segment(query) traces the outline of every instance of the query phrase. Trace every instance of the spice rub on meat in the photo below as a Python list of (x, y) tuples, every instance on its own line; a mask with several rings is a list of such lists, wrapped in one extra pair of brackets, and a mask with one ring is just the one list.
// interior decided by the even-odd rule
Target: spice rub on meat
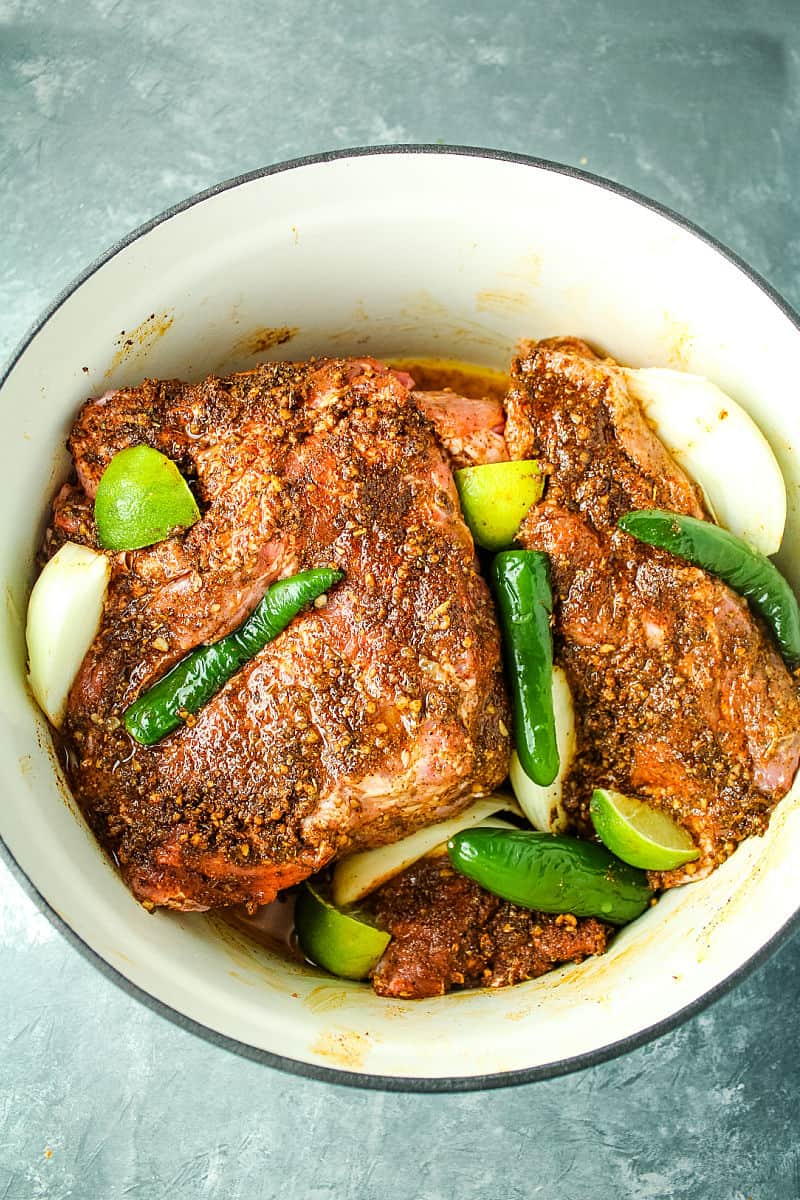
[[(97, 836), (115, 857), (130, 888), (147, 906), (199, 909), (242, 902), (264, 904), (341, 853), (390, 841), (458, 811), (475, 795), (493, 789), (506, 775), (509, 746), (497, 627), (444, 455), (403, 378), (369, 359), (273, 364), (196, 385), (153, 381), (87, 402), (69, 438), (79, 481), (57, 496), (47, 552), (67, 538), (94, 544), (92, 501), (101, 474), (117, 450), (145, 443), (166, 453), (192, 483), (203, 517), (191, 530), (147, 549), (115, 554), (103, 622), (73, 685), (63, 732), (73, 790)], [(322, 565), (343, 569), (346, 579), (238, 672), (187, 725), (151, 748), (132, 743), (121, 721), (126, 707), (193, 647), (228, 634), (250, 612), (273, 580)]]
[(663, 448), (627, 391), (621, 370), (576, 339), (553, 339), (524, 345), (513, 367), (505, 434), (512, 458), (539, 457), (549, 473), (545, 502), (532, 508), (519, 533), (523, 545), (549, 554), (555, 604), (555, 651), (573, 689), (578, 725), (578, 755), (565, 783), (563, 803), (577, 833), (592, 835), (588, 804), (594, 787), (606, 786), (639, 796), (667, 812), (690, 833), (701, 852), (700, 860), (669, 872), (651, 873), (653, 885), (669, 887), (711, 871), (748, 835), (764, 832), (772, 809), (790, 788), (800, 757), (800, 707), (792, 679), (767, 634), (744, 601), (719, 580), (660, 550), (641, 544), (617, 528), (617, 517), (632, 509), (655, 507), (705, 517), (698, 492)]
[(504, 415), (501, 401), (489, 397), (481, 398), (460, 396), (449, 390), (431, 392), (414, 391), (415, 403), (433, 425), (439, 439), (446, 450), (448, 459), (453, 469), (506, 461), (508, 457), (504, 436)]
[(603, 953), (612, 928), (598, 919), (535, 912), (504, 901), (453, 870), (446, 855), (424, 858), (378, 890), (370, 902), (378, 923), (393, 936), (373, 974), (372, 984), (378, 995), (418, 999), (441, 995), (456, 987), (482, 986), (496, 988), (536, 978), (561, 963), (582, 961), (587, 956)]

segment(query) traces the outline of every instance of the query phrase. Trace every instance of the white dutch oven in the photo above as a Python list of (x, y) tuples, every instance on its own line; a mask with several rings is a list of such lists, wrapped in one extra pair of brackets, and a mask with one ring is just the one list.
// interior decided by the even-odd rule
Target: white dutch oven
[(555, 1074), (621, 1052), (676, 1023), (765, 955), (787, 931), (800, 905), (800, 816), (796, 791), (779, 806), (766, 836), (744, 844), (713, 877), (670, 894), (619, 936), (606, 955), (510, 989), (452, 995), (435, 1001), (395, 1002), (276, 957), (205, 915), (147, 914), (131, 897), (88, 833), (54, 762), (46, 726), (24, 683), (24, 615), (35, 553), (53, 491), (69, 470), (64, 437), (83, 398), (150, 375), (200, 378), (271, 357), (305, 358), (313, 354), (433, 355), (504, 367), (522, 336), (577, 334), (629, 365), (679, 366), (708, 376), (747, 408), (769, 438), (783, 468), (789, 491), (789, 521), (780, 563), (800, 585), (800, 418), (790, 365), (800, 353), (798, 320), (760, 280), (709, 239), (667, 212), (615, 186), (547, 163), (478, 151), (424, 147), (349, 152), (272, 168), (221, 186), (167, 213), (125, 240), (60, 297), (22, 347), (2, 387), (2, 582), (0, 769), (4, 784), (0, 831), (19, 868), (63, 925), (137, 991), (238, 1049), (312, 1075), (388, 1087), (446, 1088), (488, 1085)]

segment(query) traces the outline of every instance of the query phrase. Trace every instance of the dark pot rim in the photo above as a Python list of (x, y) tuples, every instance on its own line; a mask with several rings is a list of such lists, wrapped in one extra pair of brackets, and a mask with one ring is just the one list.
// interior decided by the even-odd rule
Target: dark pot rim
[[(0, 852), (20, 886), (68, 942), (115, 984), (162, 1017), (220, 1047), (282, 1071), (331, 1084), (394, 1092), (451, 1093), (506, 1087), (553, 1078), (600, 1064), (640, 1047), (670, 1031), (708, 1007), (754, 971), (781, 947), (800, 925), (800, 909), (759, 950), (717, 985), (664, 1020), (604, 1047), (540, 1066), (475, 1076), (424, 1078), (365, 1074), (310, 1064), (254, 1047), (213, 1030), (149, 994), (105, 960), (53, 908), (15, 860), (7, 846), (0, 839)], [(117, 241), (62, 290), (24, 336), (0, 378), (0, 390), (35, 337), (78, 288), (118, 253), (174, 216), (222, 192), (273, 174), (341, 159), (399, 154), (460, 156), (502, 161), (536, 168), (590, 183), (638, 203), (701, 239), (741, 271), (800, 330), (800, 316), (768, 282), (722, 242), (674, 210), (623, 185), (574, 167), (539, 158), (500, 150), (467, 146), (428, 144), (352, 147), (296, 158), (245, 173), (219, 183), (172, 206)]]

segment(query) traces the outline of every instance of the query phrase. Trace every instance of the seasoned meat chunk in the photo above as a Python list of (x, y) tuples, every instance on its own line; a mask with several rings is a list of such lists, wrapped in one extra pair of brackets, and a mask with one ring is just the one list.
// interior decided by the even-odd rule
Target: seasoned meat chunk
[[(263, 365), (249, 372), (196, 385), (152, 381), (87, 402), (69, 438), (79, 480), (57, 496), (49, 549), (65, 536), (92, 542), (91, 499), (110, 457), (128, 445), (147, 443), (172, 457), (196, 490), (203, 517), (192, 529), (151, 548), (116, 554), (103, 622), (70, 693), (64, 734), (74, 792), (98, 837), (114, 856), (135, 895), (148, 904), (196, 910), (246, 901), (261, 904), (347, 850), (388, 842), (461, 809), (473, 796), (494, 788), (507, 773), (508, 718), (493, 611), (442, 451), (401, 377), (368, 359)], [(125, 708), (195, 646), (226, 635), (249, 613), (272, 581), (323, 564), (341, 568), (346, 578), (253, 659), (186, 725), (152, 748), (132, 743), (122, 723)]]
[(505, 434), (513, 458), (540, 457), (550, 473), (545, 501), (531, 510), (519, 533), (523, 546), (550, 554), (555, 606), (555, 649), (575, 696), (578, 725), (578, 755), (565, 784), (563, 803), (578, 833), (592, 835), (588, 806), (593, 786), (606, 786), (637, 795), (669, 813), (690, 833), (702, 854), (697, 863), (651, 877), (655, 886), (671, 886), (710, 871), (744, 838), (764, 831), (772, 808), (791, 786), (800, 756), (800, 712), (795, 685), (763, 627), (740, 598), (721, 581), (660, 550), (643, 545), (616, 528), (617, 517), (629, 510), (653, 506), (704, 517), (698, 492), (665, 451), (627, 391), (621, 371), (577, 339), (555, 339), (525, 345), (514, 363)]
[(371, 900), (378, 923), (393, 936), (373, 974), (373, 988), (382, 996), (420, 998), (441, 995), (456, 987), (500, 987), (538, 977), (560, 963), (575, 962), (604, 951), (612, 929), (597, 919), (539, 913), (503, 901), (452, 869), (445, 855), (424, 858), (383, 886)]
[(504, 436), (504, 416), (501, 403), (491, 398), (472, 398), (457, 395), (450, 391), (424, 392), (416, 391), (413, 398), (418, 407), (432, 423), (440, 441), (446, 449), (449, 461), (454, 469), (505, 461), (508, 457)]

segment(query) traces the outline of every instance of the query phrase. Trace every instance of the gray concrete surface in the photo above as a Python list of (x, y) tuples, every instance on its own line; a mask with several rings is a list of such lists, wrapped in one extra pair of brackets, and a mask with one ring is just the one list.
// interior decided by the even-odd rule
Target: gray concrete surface
[[(721, 237), (800, 307), (800, 8), (795, 0), (677, 0), (537, 0), (380, 3), (231, 0), (226, 4), (144, 0), (0, 0), (0, 357), (6, 358), (46, 302), (111, 241), (173, 202), (225, 177), (295, 155), (361, 143), (443, 141), (501, 147), (583, 165), (667, 202)], [(798, 1136), (800, 941), (796, 938), (714, 1007), (653, 1044), (581, 1074), (506, 1091), (430, 1097), (359, 1092), (284, 1075), (214, 1047), (148, 1010), (105, 978), (60, 937), (3, 868), (0, 897), (0, 1200), (215, 1199), (372, 1200), (394, 1193), (426, 1200), (542, 1197), (548, 1200), (796, 1200), (800, 1195)]]

